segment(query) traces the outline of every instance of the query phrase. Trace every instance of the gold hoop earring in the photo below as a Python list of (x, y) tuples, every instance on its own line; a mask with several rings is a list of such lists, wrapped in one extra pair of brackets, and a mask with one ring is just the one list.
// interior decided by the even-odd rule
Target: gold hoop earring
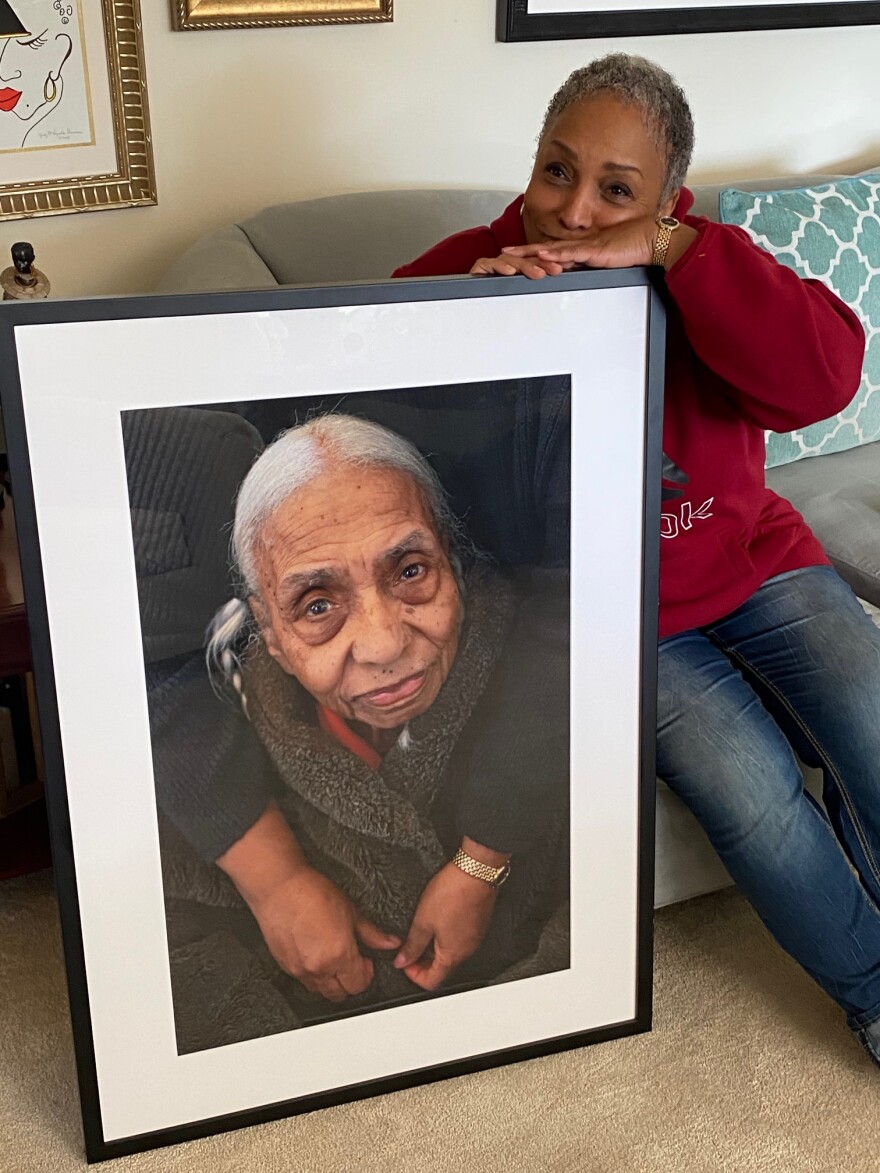
[(46, 102), (53, 102), (57, 94), (57, 87), (54, 80), (50, 74), (49, 74), (44, 85), (44, 98)]

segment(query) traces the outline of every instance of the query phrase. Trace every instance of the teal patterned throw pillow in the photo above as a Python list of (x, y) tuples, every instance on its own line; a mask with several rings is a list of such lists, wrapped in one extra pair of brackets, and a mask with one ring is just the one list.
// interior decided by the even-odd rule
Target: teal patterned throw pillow
[(860, 390), (847, 408), (832, 418), (786, 434), (767, 433), (767, 467), (774, 467), (803, 457), (844, 450), (880, 438), (880, 174), (839, 180), (812, 188), (757, 193), (728, 189), (719, 193), (720, 222), (743, 227), (757, 244), (802, 276), (820, 279), (857, 313), (866, 332), (867, 346)]

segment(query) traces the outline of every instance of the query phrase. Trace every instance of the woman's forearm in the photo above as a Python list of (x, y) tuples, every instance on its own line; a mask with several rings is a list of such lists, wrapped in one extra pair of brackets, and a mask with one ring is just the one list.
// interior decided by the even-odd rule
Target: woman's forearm
[(250, 905), (259, 902), (293, 876), (309, 866), (282, 812), (274, 804), (269, 806), (251, 827), (215, 862), (228, 875), (243, 898)]

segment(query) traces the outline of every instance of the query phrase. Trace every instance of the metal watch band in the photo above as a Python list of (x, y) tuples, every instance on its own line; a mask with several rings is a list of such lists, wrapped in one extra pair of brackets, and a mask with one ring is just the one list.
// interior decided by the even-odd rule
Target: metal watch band
[(652, 265), (660, 267), (664, 266), (672, 233), (681, 226), (679, 221), (673, 217), (659, 217), (657, 221), (658, 231), (654, 244), (652, 259)]
[(451, 862), (461, 870), (469, 875), (484, 881), (494, 887), (499, 887), (507, 878), (510, 872), (510, 863), (508, 862), (497, 868), (479, 862), (460, 848), (453, 857)]

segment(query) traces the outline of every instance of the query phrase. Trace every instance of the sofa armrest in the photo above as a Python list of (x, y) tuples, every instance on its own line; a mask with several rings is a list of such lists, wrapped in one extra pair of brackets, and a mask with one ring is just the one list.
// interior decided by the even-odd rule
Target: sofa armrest
[(248, 289), (273, 287), (278, 284), (272, 272), (257, 253), (244, 231), (236, 225), (231, 225), (199, 239), (174, 261), (157, 285), (157, 292), (195, 292)]

